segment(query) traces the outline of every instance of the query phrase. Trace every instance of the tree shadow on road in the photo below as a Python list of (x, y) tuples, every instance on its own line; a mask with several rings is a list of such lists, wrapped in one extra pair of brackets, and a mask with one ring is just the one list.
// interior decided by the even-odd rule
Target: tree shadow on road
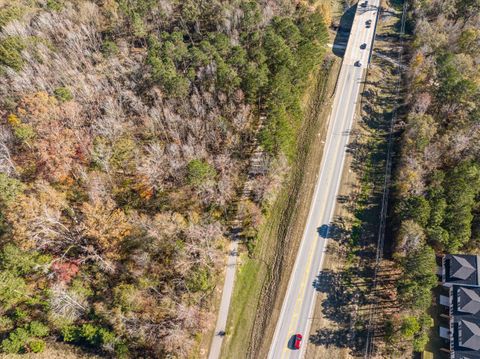
[(358, 307), (356, 304), (359, 301), (365, 301), (365, 291), (367, 288), (365, 283), (359, 282), (355, 283), (351, 282), (352, 273), (340, 272), (336, 272), (329, 270), (323, 270), (317, 277), (313, 284), (315, 288), (318, 292), (323, 293), (326, 297), (322, 304), (322, 313), (324, 317), (334, 323), (339, 328), (321, 328), (311, 335), (309, 339), (311, 343), (328, 347), (333, 346), (339, 348), (349, 348), (352, 355), (358, 355), (363, 345), (362, 340), (362, 336), (358, 336), (355, 329), (356, 323), (354, 314)]
[(363, 354), (364, 340), (362, 340), (363, 335), (361, 336), (355, 335), (351, 330), (347, 329), (319, 329), (314, 334), (310, 336), (310, 342), (316, 345), (322, 345), (327, 348), (331, 347), (342, 348), (350, 348), (352, 352), (352, 355), (358, 356)]
[(349, 8), (345, 11), (340, 19), (339, 26), (338, 26), (334, 41), (332, 50), (333, 54), (339, 57), (343, 57), (345, 52), (351, 29), (354, 17), (356, 10), (356, 5)]
[[(372, 290), (371, 283), (368, 279), (373, 277), (373, 269), (370, 265), (360, 267), (350, 267), (346, 270), (340, 271), (325, 270), (321, 271), (315, 280), (313, 285), (318, 292), (323, 294), (325, 298), (322, 303), (322, 316), (332, 324), (321, 328), (310, 335), (309, 339), (312, 344), (326, 346), (324, 347), (348, 348), (353, 356), (362, 355), (365, 345), (367, 323), (365, 319), (368, 315), (368, 307), (380, 307), (386, 310), (398, 310), (398, 303), (392, 298), (390, 291), (382, 289)], [(388, 270), (383, 270), (377, 277), (379, 288), (384, 288), (394, 286), (396, 280)], [(381, 329), (377, 335), (382, 333)]]
[[(342, 258), (346, 263), (338, 270), (324, 270), (320, 272), (313, 285), (322, 298), (321, 318), (326, 320), (327, 324), (322, 321), (320, 325), (313, 329), (309, 339), (312, 345), (348, 349), (352, 356), (364, 356), (367, 328), (375, 328), (375, 335), (383, 335), (384, 318), (399, 309), (394, 294), (398, 277), (393, 266), (389, 269), (389, 264), (382, 265), (377, 273), (375, 269), (380, 212), (385, 180), (387, 141), (394, 109), (399, 105), (398, 94), (391, 90), (398, 86), (397, 47), (389, 43), (380, 50), (374, 50), (375, 63), (366, 81), (361, 100), (361, 117), (356, 129), (352, 134), (347, 150), (351, 156), (350, 169), (359, 180), (357, 186), (350, 190), (348, 195), (337, 196), (337, 200), (348, 213), (349, 222), (337, 217), (329, 227), (339, 229), (336, 234), (331, 228), (329, 235), (331, 245), (328, 251), (332, 258)], [(372, 307), (378, 315), (372, 318)], [(388, 238), (384, 250), (388, 251)]]

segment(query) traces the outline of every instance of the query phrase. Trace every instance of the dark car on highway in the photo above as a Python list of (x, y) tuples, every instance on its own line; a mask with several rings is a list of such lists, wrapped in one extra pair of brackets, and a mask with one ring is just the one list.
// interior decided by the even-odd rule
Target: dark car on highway
[(368, 44), (364, 43), (360, 45), (360, 49), (366, 49), (367, 45)]
[(360, 66), (362, 65), (360, 61), (356, 61), (354, 64), (354, 66), (358, 67), (362, 67)]

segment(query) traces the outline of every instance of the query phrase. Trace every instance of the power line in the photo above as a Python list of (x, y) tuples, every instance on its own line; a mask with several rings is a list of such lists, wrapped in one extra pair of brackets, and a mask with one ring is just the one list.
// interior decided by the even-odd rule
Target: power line
[[(390, 122), (390, 126), (388, 136), (385, 175), (382, 198), (379, 229), (377, 243), (376, 258), (372, 291), (376, 290), (378, 271), (383, 255), (385, 232), (387, 211), (388, 209), (388, 199), (390, 187), (392, 160), (393, 132), (397, 116), (397, 111), (398, 107), (395, 107)], [(374, 328), (372, 328), (372, 324), (373, 318), (376, 313), (377, 307), (372, 303), (370, 306), (367, 330), (367, 335), (365, 349), (365, 359), (371, 358), (374, 352)], [(401, 79), (400, 70), (401, 72), (403, 42), (403, 36), (405, 32), (405, 27), (407, 3), (405, 0), (403, 4), (400, 31), (400, 50), (398, 56), (397, 68), (399, 69), (399, 74), (396, 87), (396, 98), (398, 99), (400, 93)]]

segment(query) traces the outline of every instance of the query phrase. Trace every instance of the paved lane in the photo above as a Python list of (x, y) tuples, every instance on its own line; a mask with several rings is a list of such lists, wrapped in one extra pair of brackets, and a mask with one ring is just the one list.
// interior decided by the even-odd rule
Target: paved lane
[[(365, 69), (369, 60), (379, 4), (379, 0), (369, 0), (366, 7), (359, 5), (357, 9), (339, 77), (327, 135), (324, 153), (308, 219), (284, 300), (279, 318), (271, 345), (268, 358), (273, 359), (296, 358), (302, 357), (305, 351), (311, 324), (311, 319), (314, 307), (316, 294), (313, 284), (321, 269), (327, 243), (328, 231), (328, 226), (331, 222), (342, 173), (346, 149), (353, 120), (359, 92)], [(295, 333), (301, 333), (304, 337), (304, 342), (300, 351), (291, 350), (288, 346), (291, 339)], [(367, 20), (371, 20), (371, 26), (367, 29), (366, 24)], [(366, 47), (362, 49), (364, 43)]]
[(227, 265), (225, 274), (225, 278), (221, 301), (218, 315), (214, 335), (211, 344), (208, 359), (216, 359), (220, 357), (223, 342), (223, 338), (226, 328), (229, 308), (233, 292), (236, 269), (237, 258), (238, 242), (235, 240), (231, 240), (229, 248), (229, 253), (227, 261)]

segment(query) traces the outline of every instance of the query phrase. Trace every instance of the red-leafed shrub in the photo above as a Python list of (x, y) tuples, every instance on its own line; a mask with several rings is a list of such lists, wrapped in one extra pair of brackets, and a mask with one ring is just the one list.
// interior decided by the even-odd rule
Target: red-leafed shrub
[(58, 262), (54, 262), (51, 267), (51, 269), (54, 273), (58, 281), (66, 283), (68, 283), (75, 277), (79, 270), (79, 268), (78, 264), (72, 261), (63, 262), (59, 261)]

